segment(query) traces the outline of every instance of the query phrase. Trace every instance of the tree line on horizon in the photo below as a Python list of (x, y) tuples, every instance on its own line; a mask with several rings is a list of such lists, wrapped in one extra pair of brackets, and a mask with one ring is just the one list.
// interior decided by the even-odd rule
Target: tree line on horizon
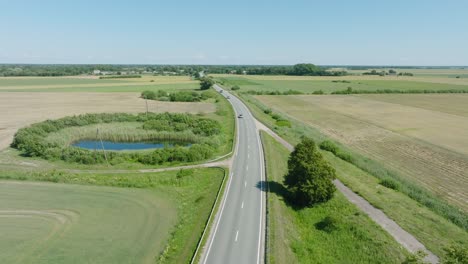
[(0, 64), (0, 76), (67, 76), (93, 74), (102, 75), (141, 74), (166, 75), (176, 75), (200, 77), (199, 74), (202, 72), (206, 74), (238, 74), (261, 75), (286, 75), (309, 76), (337, 76), (346, 75), (346, 71), (330, 71), (329, 68), (317, 66), (309, 63), (302, 63), (294, 65), (99, 65), (87, 64), (89, 65), (73, 64)]

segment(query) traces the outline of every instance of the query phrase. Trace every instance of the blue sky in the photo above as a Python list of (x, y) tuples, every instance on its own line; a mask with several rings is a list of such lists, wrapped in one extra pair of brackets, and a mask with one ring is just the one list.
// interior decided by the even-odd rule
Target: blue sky
[(0, 63), (110, 63), (133, 64), (290, 64), (305, 62), (326, 65), (468, 65), (468, 1), (462, 0), (435, 1), (431, 0), (355, 1), (293, 1), (245, 1), (241, 0), (233, 1), (104, 1), (47, 1), (0, 0)]

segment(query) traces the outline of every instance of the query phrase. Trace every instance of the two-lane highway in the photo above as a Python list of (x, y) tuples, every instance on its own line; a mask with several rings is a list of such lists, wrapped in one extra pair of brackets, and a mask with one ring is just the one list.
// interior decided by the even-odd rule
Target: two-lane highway
[[(265, 195), (263, 191), (264, 167), (263, 152), (259, 133), (256, 127), (255, 120), (246, 106), (236, 97), (223, 90), (224, 96), (228, 96), (237, 116), (242, 114), (243, 118), (238, 118), (237, 141), (234, 154), (232, 168), (225, 195), (219, 209), (219, 216), (215, 222), (204, 252), (200, 263), (210, 263), (214, 264), (227, 263), (260, 263), (264, 261), (264, 241)], [(215, 84), (215, 88), (219, 93), (222, 89)]]

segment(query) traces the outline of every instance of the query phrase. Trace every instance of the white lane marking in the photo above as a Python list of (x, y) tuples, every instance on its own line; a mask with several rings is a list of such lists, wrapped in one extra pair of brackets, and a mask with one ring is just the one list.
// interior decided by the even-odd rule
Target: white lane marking
[(248, 152), (248, 160), (250, 158), (250, 154)]
[(250, 145), (248, 145), (248, 149), (250, 149)]
[(222, 204), (219, 218), (216, 224), (212, 239), (211, 239), (207, 252), (206, 257), (203, 263), (206, 264), (206, 263), (208, 259), (211, 248), (213, 243), (215, 239), (219, 224), (221, 221), (225, 205), (228, 197), (233, 176), (233, 172), (231, 172), (231, 176), (228, 183), (226, 196)]
[(244, 186), (245, 184), (245, 188), (247, 184), (246, 180)]
[(244, 206), (244, 202), (242, 202), (241, 207), (242, 210)]
[(246, 171), (248, 171), (248, 164), (246, 167)]
[(237, 229), (235, 240), (237, 243), (239, 231)]

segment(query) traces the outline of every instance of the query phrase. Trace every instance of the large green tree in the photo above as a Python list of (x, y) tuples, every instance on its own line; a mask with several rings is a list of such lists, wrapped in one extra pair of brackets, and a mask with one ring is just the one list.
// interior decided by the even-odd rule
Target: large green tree
[(296, 146), (294, 151), (291, 154), (288, 161), (288, 173), (285, 177), (285, 181), (284, 182), (291, 195), (290, 199), (295, 205), (303, 207), (308, 207), (321, 202), (325, 202), (332, 198), (333, 194), (336, 189), (332, 181), (336, 176), (336, 172), (322, 156), (313, 140), (309, 138), (303, 138), (301, 142)]
[(211, 88), (215, 83), (213, 79), (209, 77), (203, 77), (201, 78), (200, 79), (200, 89), (202, 90), (206, 90)]

